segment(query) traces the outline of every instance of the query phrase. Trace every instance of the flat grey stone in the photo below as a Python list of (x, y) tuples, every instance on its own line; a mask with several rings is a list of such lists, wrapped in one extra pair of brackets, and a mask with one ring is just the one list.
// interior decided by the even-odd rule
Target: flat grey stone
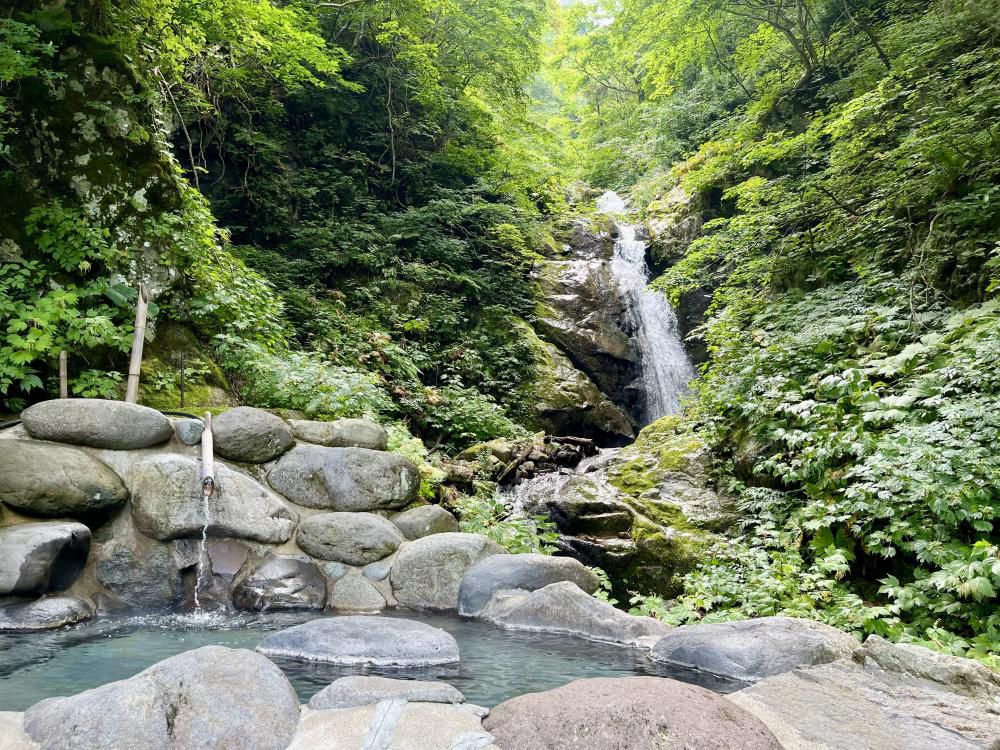
[(0, 596), (15, 595), (35, 595), (67, 588), (74, 582), (86, 563), (91, 543), (91, 532), (85, 525), (73, 522), (42, 522), (23, 524), (0, 529)]
[(45, 749), (74, 750), (219, 750), (284, 750), (293, 737), (299, 718), (299, 702), (294, 690), (280, 669), (266, 658), (251, 651), (208, 646), (173, 656), (126, 680), (110, 683), (68, 698), (53, 698), (42, 701), (25, 711), (24, 731)]
[(298, 516), (275, 494), (249, 477), (220, 464), (215, 467), (216, 490), (209, 499), (207, 516), (202, 498), (200, 462), (177, 454), (165, 454), (150, 458), (133, 466), (129, 474), (129, 484), (133, 496), (131, 508), (136, 527), (145, 535), (161, 541), (200, 536), (207, 522), (209, 536), (242, 538), (269, 543), (282, 543), (290, 539)]
[(594, 593), (599, 587), (599, 580), (591, 570), (575, 559), (534, 554), (492, 556), (480, 560), (466, 572), (461, 582), (458, 601), (458, 612), (464, 616), (478, 616), (496, 591), (517, 589), (524, 591), (532, 591), (559, 581), (569, 581), (574, 583), (588, 594)]
[(466, 571), (480, 560), (491, 555), (504, 554), (504, 549), (484, 536), (462, 533), (443, 533), (429, 536), (404, 544), (397, 555), (390, 572), (390, 580), (394, 595), (400, 604), (411, 607), (441, 610), (457, 610), (459, 588)]
[(346, 575), (334, 583), (331, 589), (328, 605), (330, 609), (341, 611), (364, 612), (376, 612), (386, 607), (386, 600), (382, 593), (367, 579), (355, 573)]
[(215, 450), (220, 456), (235, 461), (249, 463), (263, 463), (273, 460), (290, 449), (294, 443), (294, 438), (290, 427), (281, 418), (262, 410), (246, 406), (228, 410), (212, 420), (212, 426)]
[(732, 679), (750, 682), (791, 670), (797, 667), (820, 664), (849, 657), (859, 644), (850, 635), (822, 623), (809, 620), (784, 617), (767, 617), (751, 620), (682, 626), (671, 631), (652, 648), (650, 655), (656, 661), (691, 668)]
[(459, 525), (456, 517), (440, 506), (434, 505), (425, 505), (402, 512), (391, 517), (392, 522), (399, 528), (407, 539), (413, 540), (433, 534), (459, 531)]
[(200, 443), (202, 434), (204, 430), (204, 422), (199, 419), (192, 419), (189, 418), (176, 420), (173, 425), (175, 433), (182, 443), (189, 446), (193, 446)]
[(457, 704), (466, 702), (463, 694), (452, 686), (442, 682), (387, 678), (376, 676), (353, 675), (338, 679), (314, 695), (308, 704), (311, 709), (341, 709), (374, 704), (386, 699), (399, 698), (413, 702)]
[(32, 601), (0, 603), (0, 631), (36, 631), (53, 629), (80, 622), (93, 616), (94, 612), (90, 604), (76, 597), (66, 596), (50, 596)]
[(259, 644), (257, 651), (265, 655), (346, 665), (367, 664), (378, 666), (418, 667), (452, 663), (459, 661), (458, 645), (454, 638), (444, 631), (418, 621), (374, 616), (353, 615), (321, 618), (268, 635)]
[(317, 514), (303, 520), (297, 532), (297, 541), (300, 547), (311, 556), (324, 560), (338, 561), (355, 566), (363, 566), (392, 554), (403, 541), (403, 535), (394, 524), (382, 517), (371, 513), (345, 512)]
[(349, 573), (349, 568), (341, 562), (326, 562), (321, 565), (323, 573), (326, 577), (333, 581), (338, 580)]
[(123, 506), (128, 498), (128, 492), (120, 477), (107, 465), (79, 449), (27, 440), (5, 440), (0, 443), (0, 501), (25, 514), (44, 517), (58, 517), (109, 513)]
[(326, 580), (315, 564), (305, 555), (269, 555), (265, 560), (237, 582), (232, 591), (232, 599), (235, 607), (242, 610), (265, 611), (307, 609), (322, 610), (326, 600)]
[(497, 592), (480, 614), (480, 618), (505, 629), (566, 634), (592, 640), (634, 647), (639, 639), (652, 635), (664, 635), (670, 631), (670, 626), (651, 618), (630, 615), (590, 596), (572, 582), (564, 581), (554, 583), (532, 592), (510, 591)]
[(272, 488), (297, 504), (312, 508), (340, 511), (368, 511), (400, 508), (415, 500), (419, 487), (420, 478), (416, 467), (401, 455), (361, 448), (332, 448), (301, 444), (282, 457), (271, 469), (268, 475), (268, 481)]
[(167, 417), (154, 409), (131, 403), (99, 399), (59, 399), (37, 403), (21, 413), (22, 422), (29, 435), (36, 439), (117, 450), (139, 449), (165, 442), (173, 436), (173, 429)]
[(370, 420), (349, 418), (326, 422), (303, 420), (289, 420), (289, 424), (296, 439), (308, 443), (330, 447), (357, 447), (385, 451), (388, 445), (388, 434), (382, 426)]

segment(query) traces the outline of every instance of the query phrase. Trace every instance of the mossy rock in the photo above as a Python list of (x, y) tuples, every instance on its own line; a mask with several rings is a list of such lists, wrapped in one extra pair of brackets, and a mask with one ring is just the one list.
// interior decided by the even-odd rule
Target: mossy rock
[[(237, 405), (225, 375), (189, 328), (179, 323), (169, 322), (158, 327), (154, 338), (145, 344), (140, 383), (140, 403), (160, 410), (181, 410), (199, 414), (206, 410), (220, 409), (219, 413)], [(185, 368), (185, 391), (184, 406), (180, 402), (180, 365), (183, 357)]]

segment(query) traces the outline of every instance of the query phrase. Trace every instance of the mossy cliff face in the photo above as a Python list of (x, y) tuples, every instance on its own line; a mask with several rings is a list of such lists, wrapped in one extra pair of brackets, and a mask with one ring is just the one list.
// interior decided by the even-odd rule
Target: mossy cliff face
[[(177, 323), (168, 323), (158, 328), (153, 339), (145, 344), (140, 387), (140, 403), (162, 410), (192, 409), (196, 407), (223, 407), (236, 405), (236, 399), (232, 394), (226, 377), (212, 358), (210, 352), (202, 346), (193, 332), (187, 327)], [(184, 403), (181, 405), (180, 378), (182, 362), (184, 367)]]

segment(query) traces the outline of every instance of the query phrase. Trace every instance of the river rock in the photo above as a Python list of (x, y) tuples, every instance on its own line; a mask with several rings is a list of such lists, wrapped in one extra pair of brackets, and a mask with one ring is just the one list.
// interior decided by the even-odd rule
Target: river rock
[(89, 603), (76, 597), (66, 596), (52, 596), (30, 601), (16, 601), (0, 604), (0, 631), (34, 631), (54, 629), (85, 620), (93, 616), (94, 611)]
[(363, 566), (392, 554), (404, 540), (403, 535), (391, 521), (371, 513), (337, 512), (314, 515), (306, 519), (300, 524), (297, 534), (297, 541), (300, 547), (311, 556), (324, 560), (337, 561), (356, 566)]
[(35, 595), (67, 588), (74, 582), (86, 563), (91, 544), (91, 531), (83, 524), (72, 522), (43, 522), (23, 524), (0, 529), (0, 596), (13, 595)]
[(215, 467), (216, 489), (207, 502), (209, 516), (205, 517), (200, 478), (200, 464), (195, 460), (176, 454), (165, 454), (150, 458), (135, 465), (129, 473), (129, 484), (133, 494), (132, 513), (137, 528), (145, 535), (161, 541), (201, 535), (203, 527), (208, 523), (207, 533), (212, 536), (244, 538), (269, 543), (282, 543), (291, 538), (298, 516), (276, 495), (249, 477), (220, 464)]
[(140, 749), (145, 750), (283, 750), (294, 735), (299, 716), (299, 703), (294, 690), (280, 669), (267, 659), (250, 651), (208, 646), (171, 657), (126, 680), (111, 683), (68, 698), (53, 698), (42, 701), (25, 711), (24, 730), (45, 749), (78, 750)]
[(570, 581), (578, 586), (588, 594), (595, 592), (599, 586), (599, 580), (594, 573), (579, 562), (571, 558), (549, 556), (538, 554), (518, 554), (490, 556), (479, 561), (466, 572), (461, 582), (458, 600), (459, 615), (477, 617), (496, 591), (513, 589), (532, 591), (559, 581)]
[(443, 533), (424, 537), (404, 545), (397, 556), (390, 572), (390, 580), (395, 597), (401, 605), (422, 608), (442, 610), (457, 610), (460, 584), (467, 570), (478, 561), (491, 555), (504, 554), (504, 550), (494, 542), (483, 536), (463, 533)]
[(300, 609), (323, 609), (326, 598), (326, 580), (316, 565), (305, 555), (271, 555), (239, 581), (233, 589), (232, 598), (235, 607), (242, 610), (265, 611)]
[(568, 748), (586, 748), (590, 750), (664, 750), (668, 748), (699, 750), (783, 750), (766, 725), (746, 711), (738, 710), (723, 697), (703, 688), (669, 679), (651, 677), (578, 679), (554, 690), (520, 696), (494, 707), (483, 723), (484, 728), (494, 735), (496, 743), (505, 750), (564, 750)]
[(483, 619), (505, 629), (558, 633), (622, 645), (635, 646), (648, 636), (661, 636), (670, 631), (670, 626), (652, 618), (630, 615), (590, 596), (570, 581), (560, 581), (529, 593), (521, 591), (504, 591), (496, 593), (479, 615)]
[(95, 562), (95, 571), (98, 582), (126, 606), (142, 610), (168, 608), (179, 604), (183, 594), (182, 568), (187, 566), (176, 557), (170, 545), (150, 539), (135, 530), (131, 513), (121, 513), (111, 522), (97, 530), (90, 554)]
[(849, 657), (859, 644), (850, 635), (824, 624), (809, 620), (784, 617), (766, 617), (751, 620), (682, 626), (673, 630), (657, 643), (651, 651), (652, 658), (656, 661), (698, 670), (739, 681), (750, 682), (792, 670), (796, 667), (820, 664)]
[(387, 678), (377, 676), (353, 675), (338, 679), (314, 695), (309, 702), (309, 707), (316, 710), (341, 709), (375, 704), (387, 699), (401, 699), (414, 702), (457, 704), (464, 703), (465, 699), (461, 692), (452, 686), (442, 682)]
[(0, 711), (0, 750), (38, 750), (38, 745), (31, 740), (23, 730), (23, 712)]
[(235, 461), (249, 463), (264, 463), (272, 460), (288, 451), (294, 443), (294, 437), (290, 427), (281, 418), (262, 410), (244, 406), (229, 410), (213, 419), (212, 426), (215, 449), (220, 456)]
[(455, 532), (459, 531), (459, 524), (454, 515), (438, 505), (424, 505), (396, 514), (391, 517), (392, 522), (399, 528), (407, 539), (412, 540), (439, 533)]
[(453, 663), (459, 660), (458, 645), (454, 638), (443, 630), (412, 620), (374, 616), (353, 615), (318, 619), (265, 636), (256, 650), (264, 655), (345, 665), (368, 664), (378, 666), (416, 667)]
[(401, 508), (415, 500), (419, 488), (420, 476), (415, 466), (399, 454), (360, 448), (330, 448), (319, 446), (302, 445), (297, 447), (281, 458), (269, 472), (268, 481), (272, 488), (297, 504), (312, 508), (340, 511), (366, 511)]
[(499, 750), (488, 733), (483, 730), (478, 716), (464, 705), (412, 702), (400, 699), (391, 699), (372, 705), (340, 710), (305, 711), (296, 734), (288, 750), (332, 750), (336, 748), (380, 750)]
[(128, 498), (128, 492), (119, 476), (108, 466), (79, 449), (25, 440), (5, 440), (0, 448), (0, 501), (21, 512), (32, 516), (55, 517), (109, 513), (121, 507)]
[(99, 399), (59, 399), (37, 403), (21, 413), (22, 422), (29, 435), (35, 439), (117, 450), (131, 450), (149, 447), (169, 440), (174, 434), (169, 420), (158, 411), (138, 404)]
[(204, 430), (204, 422), (200, 419), (187, 418), (176, 420), (173, 426), (178, 439), (187, 446), (193, 446), (199, 444)]
[(372, 582), (363, 576), (355, 573), (343, 576), (332, 585), (328, 606), (334, 610), (356, 612), (376, 612), (384, 608), (387, 603), (385, 598)]
[(290, 420), (289, 424), (295, 437), (300, 441), (330, 447), (355, 447), (383, 451), (388, 448), (388, 434), (382, 426), (370, 420), (364, 419), (341, 419), (329, 422), (302, 420)]
[(799, 668), (763, 680), (726, 698), (762, 719), (785, 747), (813, 750), (917, 750), (982, 750), (996, 747), (1000, 732), (1000, 715), (996, 708), (1000, 693), (1000, 673), (970, 659), (949, 656), (916, 646), (894, 645), (872, 635), (851, 659)]

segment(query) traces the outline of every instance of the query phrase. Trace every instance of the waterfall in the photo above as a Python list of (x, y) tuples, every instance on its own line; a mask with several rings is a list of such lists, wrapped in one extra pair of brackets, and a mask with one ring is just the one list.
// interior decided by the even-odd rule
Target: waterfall
[[(649, 271), (646, 261), (647, 242), (637, 239), (637, 226), (616, 221), (618, 234), (611, 266), (626, 306), (626, 315), (640, 359), (642, 388), (645, 396), (644, 422), (649, 423), (663, 416), (678, 412), (689, 381), (694, 375), (694, 370), (683, 347), (675, 311), (663, 294), (649, 288)], [(626, 202), (614, 192), (607, 192), (598, 199), (597, 205), (599, 213), (622, 214), (627, 210)]]
[(207, 556), (207, 534), (210, 523), (210, 516), (209, 495), (202, 493), (201, 513), (203, 517), (203, 522), (198, 552), (198, 556), (193, 594), (194, 610), (196, 614), (201, 613), (201, 605), (199, 595), (199, 590), (201, 587), (203, 578), (207, 571), (210, 578), (211, 574), (206, 564)]

